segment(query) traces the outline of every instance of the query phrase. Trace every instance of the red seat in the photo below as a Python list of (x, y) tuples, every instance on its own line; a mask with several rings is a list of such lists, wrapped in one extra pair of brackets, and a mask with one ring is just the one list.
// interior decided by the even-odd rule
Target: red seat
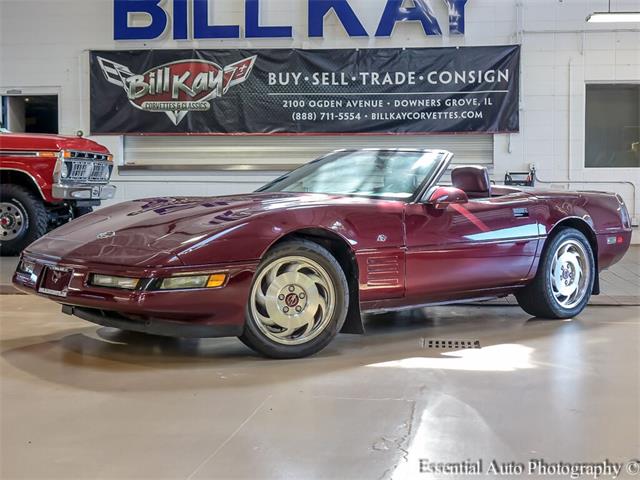
[(491, 185), (489, 175), (486, 168), (478, 166), (463, 166), (452, 169), (451, 174), (452, 183), (454, 187), (464, 191), (469, 198), (487, 198), (491, 196)]

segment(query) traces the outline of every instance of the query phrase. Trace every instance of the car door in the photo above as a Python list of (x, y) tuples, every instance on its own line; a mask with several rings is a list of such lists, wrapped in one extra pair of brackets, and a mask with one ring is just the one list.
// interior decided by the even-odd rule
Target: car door
[(438, 210), (427, 204), (421, 203), (407, 204), (405, 217), (406, 239), (406, 296), (414, 303), (447, 300), (457, 297), (482, 296), (482, 291), (519, 284), (529, 276), (539, 242), (537, 214), (532, 210), (536, 208), (531, 196), (525, 193), (518, 192), (502, 196), (483, 199), (472, 199), (468, 203), (451, 205), (443, 210)]

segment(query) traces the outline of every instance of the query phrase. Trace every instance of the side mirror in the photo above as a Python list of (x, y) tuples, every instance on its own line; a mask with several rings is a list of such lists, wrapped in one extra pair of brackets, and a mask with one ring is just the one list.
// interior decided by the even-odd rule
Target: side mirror
[(427, 203), (428, 204), (439, 210), (443, 210), (452, 204), (463, 204), (469, 201), (467, 194), (464, 191), (454, 187), (437, 187), (430, 196)]

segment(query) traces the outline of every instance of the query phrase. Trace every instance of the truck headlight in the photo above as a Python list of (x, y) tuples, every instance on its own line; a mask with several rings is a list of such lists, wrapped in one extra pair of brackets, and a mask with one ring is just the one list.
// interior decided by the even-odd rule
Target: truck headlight
[(135, 278), (103, 275), (99, 274), (93, 274), (89, 283), (94, 286), (130, 290), (135, 290), (139, 283), (141, 279)]
[(66, 162), (62, 162), (61, 165), (60, 171), (60, 175), (62, 179), (66, 179), (68, 176), (69, 172), (69, 168)]
[(226, 278), (226, 274), (206, 274), (202, 275), (187, 275), (164, 278), (160, 284), (159, 289), (164, 290), (199, 289), (197, 288), (216, 288), (224, 285)]

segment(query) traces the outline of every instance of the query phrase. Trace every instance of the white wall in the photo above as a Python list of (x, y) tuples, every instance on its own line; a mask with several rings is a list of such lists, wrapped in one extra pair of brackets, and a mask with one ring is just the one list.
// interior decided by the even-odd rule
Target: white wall
[[(506, 170), (523, 170), (534, 162), (542, 179), (552, 181), (633, 181), (639, 190), (632, 210), (640, 217), (640, 169), (584, 169), (584, 82), (640, 82), (640, 26), (635, 24), (590, 25), (584, 22), (589, 12), (607, 10), (607, 0), (468, 0), (466, 36), (425, 37), (417, 24), (400, 24), (390, 39), (349, 39), (334, 18), (327, 18), (324, 39), (306, 38), (306, 0), (263, 0), (263, 24), (289, 24), (294, 26), (294, 39), (175, 41), (165, 32), (164, 39), (147, 42), (114, 42), (112, 28), (112, 0), (0, 0), (0, 92), (11, 87), (41, 91), (60, 91), (60, 132), (72, 134), (79, 129), (89, 131), (88, 94), (88, 50), (140, 48), (267, 48), (432, 47), (456, 45), (483, 45), (522, 43), (522, 71), (521, 134), (496, 135), (494, 159), (496, 179), (501, 179)], [(175, 174), (125, 173), (113, 178), (119, 188), (118, 199), (169, 194), (219, 194), (248, 191), (273, 177), (274, 173), (231, 173)], [(244, 2), (240, 0), (209, 0), (215, 7), (215, 23), (244, 24)], [(350, 0), (351, 4), (369, 31), (375, 31), (385, 0)], [(618, 190), (630, 204), (633, 192), (629, 186), (614, 184), (605, 185), (571, 184), (572, 188)], [(118, 161), (122, 161), (122, 138), (99, 136), (98, 140), (112, 148)], [(640, 0), (614, 0), (613, 7), (618, 10), (640, 10)], [(445, 5), (439, 0), (430, 0), (442, 24), (447, 25)]]
[[(623, 196), (638, 220), (640, 216), (640, 168), (601, 169), (584, 169), (585, 132), (585, 85), (589, 83), (640, 83), (640, 24), (616, 24), (596, 28), (584, 22), (586, 15), (594, 11), (607, 11), (607, 1), (572, 1), (536, 0), (525, 2), (521, 10), (522, 78), (521, 127), (520, 135), (496, 136), (494, 161), (496, 174), (519, 165), (524, 167), (534, 163), (542, 180), (574, 182), (554, 185), (576, 189), (591, 189), (617, 191)], [(625, 2), (611, 2), (615, 10), (640, 11), (640, 0)], [(634, 203), (633, 186), (616, 183), (598, 183), (609, 181), (631, 181), (637, 190)]]

